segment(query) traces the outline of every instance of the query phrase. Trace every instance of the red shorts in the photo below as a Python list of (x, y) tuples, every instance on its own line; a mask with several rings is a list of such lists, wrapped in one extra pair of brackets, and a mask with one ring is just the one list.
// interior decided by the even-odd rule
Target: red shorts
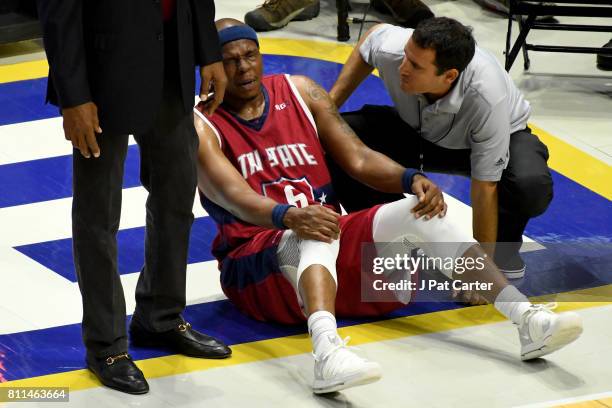
[[(281, 273), (277, 258), (277, 250), (283, 230), (266, 230), (254, 236), (250, 241), (235, 249), (221, 263), (221, 282), (224, 293), (238, 308), (248, 315), (258, 320), (289, 324), (301, 323), (306, 320), (291, 283)], [(341, 317), (372, 317), (386, 314), (406, 305), (400, 302), (362, 302), (361, 297), (362, 279), (372, 279), (371, 274), (367, 276), (362, 274), (361, 261), (361, 251), (362, 243), (373, 243), (372, 231), (373, 219), (380, 205), (341, 217), (340, 222), (341, 232), (339, 254), (336, 262), (338, 285), (336, 300), (336, 316)]]

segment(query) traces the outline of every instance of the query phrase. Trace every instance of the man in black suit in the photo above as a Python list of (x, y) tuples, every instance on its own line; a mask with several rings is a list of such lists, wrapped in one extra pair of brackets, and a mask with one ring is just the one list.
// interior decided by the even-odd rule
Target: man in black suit
[(214, 21), (214, 0), (38, 0), (39, 12), (50, 69), (47, 100), (60, 108), (63, 116), (65, 137), (73, 143), (73, 202), (72, 217), (75, 267), (83, 300), (83, 337), (87, 352), (87, 366), (106, 386), (134, 394), (146, 393), (149, 388), (144, 376), (127, 353), (126, 312), (123, 290), (117, 268), (117, 233), (120, 219), (123, 171), (129, 134), (133, 134), (139, 145), (141, 157), (140, 179), (148, 192), (146, 224), (145, 261), (136, 289), (136, 306), (130, 326), (130, 340), (135, 346), (165, 346), (176, 352), (195, 357), (220, 358), (228, 357), (232, 351), (218, 340), (195, 331), (181, 316), (185, 307), (186, 265), (196, 183), (196, 158), (198, 139), (193, 123), (195, 66), (199, 64), (202, 81), (200, 98), (205, 99), (212, 86), (215, 92), (207, 109), (211, 114), (222, 101), (226, 83)]

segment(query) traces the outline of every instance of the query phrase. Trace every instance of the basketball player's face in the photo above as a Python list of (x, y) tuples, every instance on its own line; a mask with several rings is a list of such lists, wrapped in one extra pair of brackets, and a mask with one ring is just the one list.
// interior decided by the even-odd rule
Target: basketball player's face
[(435, 63), (435, 50), (423, 48), (419, 47), (411, 38), (404, 49), (404, 58), (402, 63), (399, 68), (401, 89), (408, 94), (419, 94), (434, 93), (438, 92), (445, 86), (447, 79), (444, 73), (438, 76), (438, 69)]
[(263, 70), (262, 58), (258, 46), (254, 41), (244, 39), (231, 42), (223, 46), (222, 52), (224, 68), (228, 81), (226, 92), (229, 96), (242, 100), (251, 100), (259, 95)]

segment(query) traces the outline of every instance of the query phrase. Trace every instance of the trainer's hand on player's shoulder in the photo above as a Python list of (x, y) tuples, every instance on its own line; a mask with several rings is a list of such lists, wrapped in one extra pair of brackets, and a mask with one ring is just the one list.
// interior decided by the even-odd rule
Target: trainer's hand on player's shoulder
[(418, 218), (424, 217), (428, 220), (432, 218), (436, 215), (441, 218), (445, 216), (447, 209), (443, 194), (439, 187), (427, 178), (418, 174), (413, 177), (412, 190), (420, 202), (410, 211)]
[(331, 209), (320, 205), (312, 205), (302, 208), (290, 208), (284, 216), (283, 221), (287, 227), (294, 231), (300, 238), (320, 241), (330, 243), (334, 240), (338, 239), (340, 232), (339, 223), (340, 215)]
[(92, 154), (96, 158), (100, 156), (100, 149), (97, 143), (96, 137), (96, 133), (102, 133), (99, 123), (97, 111), (97, 106), (92, 102), (88, 102), (83, 104), (68, 108), (62, 109), (63, 123), (64, 132), (66, 140), (71, 141), (74, 148), (79, 149), (82, 155), (86, 158), (90, 158)]

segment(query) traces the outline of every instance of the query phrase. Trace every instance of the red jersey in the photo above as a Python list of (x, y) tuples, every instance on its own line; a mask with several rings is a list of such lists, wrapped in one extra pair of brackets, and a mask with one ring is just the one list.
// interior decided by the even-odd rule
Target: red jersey
[[(319, 141), (316, 126), (311, 113), (289, 76), (280, 74), (263, 77), (262, 85), (265, 99), (265, 108), (262, 117), (253, 121), (245, 121), (227, 110), (222, 104), (211, 117), (204, 119), (217, 135), (222, 150), (226, 157), (241, 174), (253, 190), (280, 203), (294, 205), (301, 208), (313, 204), (330, 206), (340, 213), (339, 205), (331, 184), (331, 179), (325, 160), (325, 153)], [(213, 243), (213, 254), (220, 261), (230, 252), (257, 234), (268, 229), (244, 222), (209, 200), (200, 192), (201, 203), (218, 225), (218, 234)]]

